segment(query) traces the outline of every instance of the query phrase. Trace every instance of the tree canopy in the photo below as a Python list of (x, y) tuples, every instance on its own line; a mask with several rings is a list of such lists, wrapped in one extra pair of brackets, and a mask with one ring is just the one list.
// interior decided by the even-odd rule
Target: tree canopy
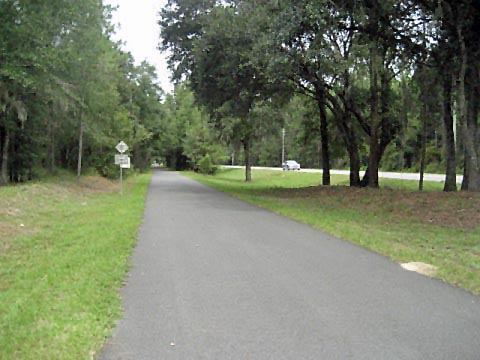
[(116, 173), (113, 164), (114, 146), (123, 138), (130, 146), (137, 168), (146, 168), (158, 151), (158, 126), (163, 113), (161, 104), (163, 93), (157, 82), (154, 68), (146, 63), (135, 65), (131, 55), (122, 51), (119, 44), (110, 39), (114, 29), (109, 20), (113, 9), (96, 0), (81, 0), (73, 2), (62, 0), (42, 2), (25, 0), (20, 1), (7, 0), (0, 2), (0, 118), (1, 182), (22, 181), (42, 175), (46, 169), (53, 174), (59, 168), (76, 170), (79, 176), (86, 167), (108, 177)]
[(445, 191), (457, 191), (456, 174), (464, 173), (462, 190), (480, 191), (480, 139), (478, 130), (480, 75), (478, 71), (480, 2), (471, 0), (327, 1), (170, 0), (160, 14), (161, 50), (168, 50), (169, 65), (177, 84), (174, 94), (164, 94), (158, 83), (154, 68), (146, 62), (138, 64), (111, 38), (115, 30), (110, 21), (113, 9), (96, 0), (38, 2), (30, 0), (3, 0), (0, 6), (0, 182), (23, 181), (62, 169), (78, 172), (95, 171), (108, 177), (116, 174), (112, 157), (115, 144), (122, 139), (129, 144), (134, 165), (143, 170), (156, 160), (177, 168), (203, 169), (207, 163), (245, 163), (247, 180), (251, 180), (250, 165), (280, 165), (282, 133), (286, 134), (285, 142), (287, 157), (294, 157), (303, 164), (323, 168), (323, 185), (330, 184), (330, 167), (350, 168), (350, 185), (378, 187), (378, 169), (445, 172)]
[[(479, 191), (479, 175), (478, 100), (478, 28), (479, 2), (470, 0), (455, 1), (347, 1), (247, 1), (209, 1), (199, 2), (171, 0), (161, 14), (162, 47), (171, 50), (170, 66), (178, 79), (188, 79), (197, 101), (216, 113), (220, 124), (232, 117), (244, 120), (251, 116), (257, 103), (268, 102), (277, 108), (286, 107), (294, 93), (306, 95), (313, 100), (317, 108), (321, 162), (324, 172), (323, 184), (328, 184), (330, 163), (339, 161), (329, 155), (338, 144), (331, 144), (331, 137), (341, 140), (350, 165), (350, 183), (354, 186), (378, 186), (378, 171), (380, 167), (395, 167), (425, 168), (429, 152), (433, 152), (446, 173), (445, 191), (456, 190), (455, 174), (459, 170), (465, 172), (462, 189)], [(367, 167), (362, 180), (359, 175), (361, 167)], [(286, 120), (279, 118), (276, 126), (284, 126)], [(283, 99), (282, 105), (272, 101), (276, 97)], [(393, 162), (394, 156), (403, 158)]]

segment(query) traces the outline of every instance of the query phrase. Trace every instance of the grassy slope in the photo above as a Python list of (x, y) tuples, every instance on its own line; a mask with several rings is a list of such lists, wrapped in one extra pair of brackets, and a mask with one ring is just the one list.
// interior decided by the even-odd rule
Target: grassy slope
[(118, 185), (98, 178), (83, 179), (80, 183), (73, 180), (42, 183), (0, 188), (0, 285), (0, 359), (91, 359), (101, 347), (106, 336), (110, 333), (115, 321), (121, 314), (118, 292), (128, 268), (128, 258), (135, 243), (137, 230), (142, 218), (146, 191), (149, 179), (147, 174), (129, 180), (122, 198), (119, 193)]
[[(206, 184), (250, 202), (290, 217), (385, 255), (401, 263), (418, 261), (432, 264), (439, 267), (436, 277), (465, 288), (480, 295), (480, 227), (479, 210), (480, 196), (476, 194), (446, 194), (441, 192), (442, 184), (436, 183), (425, 183), (425, 193), (417, 192), (418, 183), (414, 181), (381, 180), (382, 190), (354, 189), (342, 186), (322, 187), (315, 186), (321, 182), (320, 174), (266, 171), (258, 171), (253, 173), (253, 181), (250, 185), (243, 182), (243, 170), (223, 170), (214, 177), (189, 173), (188, 175)], [(332, 176), (332, 184), (343, 185), (349, 183), (346, 176)]]

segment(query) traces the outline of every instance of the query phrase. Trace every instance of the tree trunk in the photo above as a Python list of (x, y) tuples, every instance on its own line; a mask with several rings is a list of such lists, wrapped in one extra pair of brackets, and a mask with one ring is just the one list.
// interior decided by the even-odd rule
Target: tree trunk
[[(468, 92), (467, 131), (471, 133), (472, 139), (474, 143), (476, 154), (478, 154), (478, 132), (477, 125), (478, 109), (477, 92), (475, 88), (475, 84), (477, 83), (477, 79), (473, 77), (473, 84), (470, 82), (469, 86), (466, 88)], [(471, 183), (476, 181), (476, 179), (473, 181), (470, 180), (470, 169), (472, 162), (464, 142), (463, 150), (464, 158), (464, 166), (463, 179), (461, 187), (461, 191), (466, 191), (470, 190)], [(468, 79), (471, 76), (467, 76)]]
[(479, 98), (480, 82), (479, 84), (480, 77), (480, 73), (477, 72), (475, 79), (475, 87), (470, 88), (470, 102), (471, 106), (467, 120), (468, 121), (469, 131), (472, 134), (473, 148), (474, 153), (475, 151), (477, 162), (476, 161), (477, 166), (475, 173), (476, 179), (469, 181), (473, 182), (480, 183), (480, 133), (478, 127), (479, 103)]
[(399, 138), (400, 142), (399, 157), (399, 168), (403, 170), (406, 166), (410, 168), (410, 164), (406, 164), (405, 154), (405, 150), (407, 141), (408, 117), (408, 113), (411, 108), (409, 97), (409, 90), (407, 82), (404, 78), (401, 82), (401, 91), (400, 91), (402, 102), (402, 107), (400, 117), (400, 131)]
[(423, 191), (424, 178), (425, 164), (426, 154), (427, 134), (428, 136), (427, 127), (427, 123), (428, 113), (427, 106), (424, 101), (422, 105), (421, 115), (422, 119), (422, 144), (421, 153), (420, 170), (419, 191)]
[[(426, 157), (426, 153), (428, 130), (428, 120), (430, 116), (429, 97), (430, 89), (432, 85), (429, 79), (429, 74), (426, 66), (421, 66), (419, 70), (420, 94), (420, 103), (421, 107), (420, 112), (420, 118), (422, 125), (422, 138), (421, 153), (420, 158), (419, 191), (423, 191), (424, 183), (424, 178)], [(404, 107), (408, 106), (405, 102)]]
[(461, 186), (461, 190), (464, 191), (468, 191), (469, 183), (469, 166), (468, 155), (465, 149), (464, 150), (464, 167), (463, 178)]
[(77, 175), (78, 179), (81, 175), (82, 167), (83, 143), (84, 127), (84, 124), (82, 120), (80, 124), (79, 141), (78, 157), (77, 168)]
[(368, 187), (378, 187), (378, 167), (379, 163), (378, 154), (378, 140), (379, 136), (378, 132), (380, 124), (379, 107), (379, 75), (380, 61), (378, 51), (378, 43), (375, 41), (370, 44), (370, 59), (369, 63), (370, 79), (370, 137), (370, 144), (368, 164)]
[(53, 174), (55, 173), (55, 150), (56, 152), (55, 143), (55, 136), (56, 126), (51, 112), (51, 117), (49, 120), (49, 130), (50, 134), (49, 139), (50, 143), (49, 150), (49, 163), (50, 173)]
[[(465, 152), (465, 169), (468, 173), (465, 184), (462, 184), (462, 190), (474, 191), (476, 192), (480, 191), (480, 165), (475, 142), (476, 138), (476, 122), (475, 97), (469, 96), (469, 104), (467, 112), (465, 79), (468, 59), (465, 43), (461, 29), (461, 24), (457, 24), (457, 34), (459, 39), (460, 47), (461, 65), (459, 73), (458, 86), (458, 109), (460, 125), (463, 135), (463, 141)], [(473, 86), (469, 86), (469, 94), (473, 93)]]
[(352, 187), (360, 187), (361, 185), (360, 174), (360, 160), (356, 143), (350, 146), (347, 150), (349, 154), (350, 162), (350, 175), (349, 173), (350, 185)]
[(323, 170), (322, 179), (322, 185), (326, 186), (330, 186), (330, 169), (329, 146), (328, 125), (326, 109), (325, 98), (322, 90), (317, 90), (317, 102), (320, 113), (320, 125), (321, 135), (322, 157), (322, 166)]
[[(377, 177), (377, 185), (378, 183), (378, 171), (380, 162), (383, 157), (385, 151), (387, 147), (390, 143), (393, 138), (391, 133), (385, 132), (382, 137), (380, 143), (377, 148), (377, 153), (376, 157), (377, 161), (376, 167)], [(364, 187), (368, 186), (369, 182), (370, 171), (369, 166), (371, 165), (368, 165), (364, 176), (362, 180), (361, 181), (361, 186)]]
[(480, 175), (479, 158), (476, 150), (474, 138), (474, 130), (473, 126), (470, 119), (469, 123), (462, 124), (463, 133), (465, 150), (465, 171), (469, 173), (464, 178), (466, 182), (465, 188), (461, 187), (465, 190), (478, 192), (480, 190)]
[(250, 143), (249, 139), (244, 139), (243, 142), (244, 148), (245, 168), (245, 180), (246, 182), (250, 182), (251, 180), (251, 173), (250, 154)]
[[(380, 95), (377, 100), (377, 109), (380, 101), (381, 115), (378, 115), (378, 120), (372, 122), (372, 126), (375, 125), (375, 129), (370, 131), (376, 131), (372, 137), (377, 138), (375, 145), (376, 154), (373, 158), (372, 162), (369, 162), (364, 178), (362, 181), (362, 186), (378, 187), (379, 184), (378, 175), (380, 164), (386, 149), (398, 132), (399, 128), (398, 124), (394, 123), (389, 116), (389, 109), (390, 105), (389, 94), (389, 81), (385, 68), (381, 73), (381, 86)], [(371, 180), (372, 172), (376, 179)], [(372, 171), (371, 164), (375, 166)], [(376, 121), (381, 121), (378, 126)]]
[(326, 94), (331, 105), (330, 108), (335, 118), (335, 123), (337, 126), (344, 142), (349, 156), (350, 170), (350, 186), (357, 187), (361, 186), (359, 171), (360, 171), (360, 158), (358, 153), (357, 136), (352, 125), (352, 110), (349, 93), (350, 79), (348, 71), (344, 71), (344, 84), (342, 93), (340, 97), (343, 104), (343, 109), (340, 105), (340, 103), (333, 95)]
[(0, 177), (0, 184), (8, 184), (9, 182), (8, 163), (9, 159), (10, 137), (9, 131), (5, 127), (4, 131), (4, 135), (2, 143), (2, 159)]
[(444, 191), (457, 191), (456, 182), (456, 158), (455, 139), (453, 126), (454, 126), (452, 107), (452, 99), (451, 95), (452, 85), (452, 80), (450, 74), (445, 74), (443, 77), (443, 118), (445, 133), (445, 147), (446, 169), (446, 176), (444, 188)]

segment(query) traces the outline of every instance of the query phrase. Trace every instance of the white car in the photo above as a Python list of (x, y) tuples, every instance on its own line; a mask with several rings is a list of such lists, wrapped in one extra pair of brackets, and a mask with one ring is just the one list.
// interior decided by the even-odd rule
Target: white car
[(294, 160), (287, 160), (289, 161), (285, 161), (282, 165), (283, 170), (296, 170), (300, 171), (301, 167), (300, 168), (300, 163)]

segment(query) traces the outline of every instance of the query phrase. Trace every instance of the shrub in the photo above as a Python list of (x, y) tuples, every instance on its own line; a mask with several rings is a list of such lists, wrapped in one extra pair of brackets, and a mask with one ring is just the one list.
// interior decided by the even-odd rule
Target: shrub
[(200, 159), (197, 165), (198, 172), (202, 174), (206, 174), (210, 175), (214, 174), (217, 170), (217, 167), (213, 165), (210, 157), (208, 153), (205, 156)]
[[(94, 167), (98, 175), (110, 179), (114, 179), (119, 178), (120, 174), (120, 171), (119, 166), (114, 164), (114, 160), (113, 157), (103, 157), (97, 161)], [(125, 178), (126, 173), (124, 170), (124, 176)], [(86, 168), (85, 170), (85, 174), (87, 172)]]

